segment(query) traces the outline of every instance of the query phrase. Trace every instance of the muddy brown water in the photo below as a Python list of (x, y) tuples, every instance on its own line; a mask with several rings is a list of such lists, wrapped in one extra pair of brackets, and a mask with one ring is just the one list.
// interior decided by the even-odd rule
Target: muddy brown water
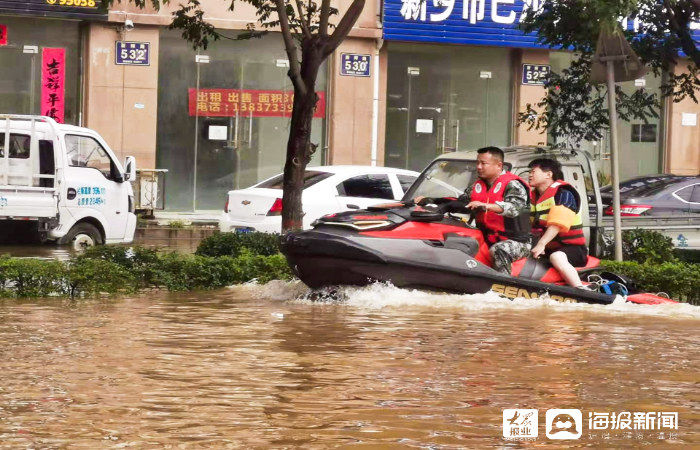
[[(676, 445), (687, 448), (700, 446), (700, 308), (688, 305), (644, 306), (618, 303), (609, 306), (562, 304), (546, 300), (505, 300), (489, 294), (470, 296), (431, 294), (378, 285), (360, 289), (343, 289), (340, 301), (312, 302), (304, 299), (306, 291), (302, 284), (274, 282), (264, 286), (242, 286), (211, 292), (179, 294), (160, 293), (119, 299), (70, 302), (62, 300), (0, 301), (0, 446), (6, 448), (162, 448), (337, 448), (491, 448), (546, 446), (624, 447)], [(678, 412), (678, 430), (594, 433), (589, 429), (588, 412)], [(556, 441), (545, 437), (545, 410), (552, 408), (574, 408), (583, 411), (582, 437), (576, 441)], [(539, 436), (532, 440), (504, 440), (502, 423), (504, 408), (538, 408)]]

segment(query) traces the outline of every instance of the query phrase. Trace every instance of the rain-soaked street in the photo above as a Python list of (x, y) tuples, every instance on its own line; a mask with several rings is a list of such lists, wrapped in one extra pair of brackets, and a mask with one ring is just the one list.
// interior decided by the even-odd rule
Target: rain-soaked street
[[(431, 294), (378, 285), (343, 291), (343, 301), (315, 303), (304, 299), (305, 288), (297, 282), (274, 282), (264, 286), (241, 286), (213, 292), (177, 294), (160, 293), (109, 300), (3, 300), (0, 304), (0, 446), (44, 448), (65, 447), (296, 447), (375, 446), (437, 448), (464, 448), (579, 445), (617, 447), (677, 444), (687, 448), (700, 446), (700, 307), (685, 305), (658, 306), (562, 304), (539, 300), (507, 300), (491, 295), (466, 296)], [(588, 425), (591, 412), (678, 412), (678, 429), (593, 432)], [(580, 408), (584, 424), (580, 441), (556, 441), (545, 437), (545, 409)], [(503, 440), (503, 408), (539, 409), (539, 436), (533, 440)]]

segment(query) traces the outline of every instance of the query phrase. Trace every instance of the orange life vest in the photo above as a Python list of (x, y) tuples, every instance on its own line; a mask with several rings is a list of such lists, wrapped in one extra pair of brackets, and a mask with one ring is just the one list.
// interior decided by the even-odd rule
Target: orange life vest
[(551, 242), (547, 244), (546, 248), (550, 250), (555, 250), (564, 245), (586, 245), (583, 229), (582, 219), (580, 214), (581, 206), (580, 196), (574, 187), (562, 180), (558, 180), (553, 183), (543, 192), (541, 196), (537, 197), (534, 188), (531, 194), (531, 207), (533, 230), (537, 233), (544, 233), (548, 225), (548, 217), (549, 211), (555, 204), (554, 197), (560, 189), (566, 189), (574, 195), (578, 204), (578, 209), (573, 223), (568, 231), (561, 231)]

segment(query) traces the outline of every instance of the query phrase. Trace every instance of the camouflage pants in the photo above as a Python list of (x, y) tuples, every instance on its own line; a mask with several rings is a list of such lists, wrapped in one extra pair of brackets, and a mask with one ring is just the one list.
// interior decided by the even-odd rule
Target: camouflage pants
[(498, 271), (510, 275), (512, 262), (528, 256), (530, 252), (531, 247), (529, 243), (524, 243), (511, 240), (506, 240), (495, 243), (489, 249), (493, 264), (493, 268)]

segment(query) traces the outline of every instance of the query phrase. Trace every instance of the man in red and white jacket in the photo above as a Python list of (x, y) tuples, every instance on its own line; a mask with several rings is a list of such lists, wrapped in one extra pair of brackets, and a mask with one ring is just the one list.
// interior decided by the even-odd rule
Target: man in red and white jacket
[(441, 208), (444, 212), (454, 212), (461, 213), (476, 212), (476, 225), (482, 232), (489, 249), (493, 268), (510, 276), (512, 262), (528, 256), (530, 251), (530, 188), (524, 180), (503, 168), (504, 152), (497, 147), (490, 146), (477, 150), (477, 174), (479, 179), (458, 198), (442, 202), (437, 199), (419, 197), (414, 200), (417, 204), (442, 203)]

